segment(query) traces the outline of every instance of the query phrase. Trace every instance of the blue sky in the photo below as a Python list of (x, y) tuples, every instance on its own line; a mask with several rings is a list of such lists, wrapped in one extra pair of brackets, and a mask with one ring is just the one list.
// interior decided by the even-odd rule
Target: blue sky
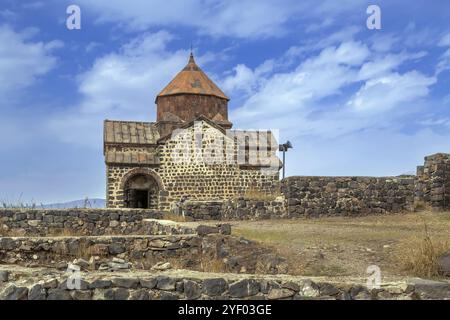
[[(105, 118), (112, 119), (154, 121), (155, 117), (154, 97), (186, 63), (192, 42), (198, 63), (230, 97), (230, 117), (236, 128), (279, 129), (282, 140), (290, 139), (295, 147), (287, 156), (287, 175), (394, 175), (413, 172), (427, 154), (450, 151), (450, 23), (448, 17), (450, 2), (446, 1), (318, 1), (312, 0), (220, 1), (212, 0), (154, 1), (134, 0), (24, 1), (0, 0), (0, 201), (55, 202), (90, 197), (105, 197), (105, 171), (102, 152), (102, 123)], [(366, 29), (366, 8), (371, 3), (381, 7), (382, 30)], [(66, 9), (71, 3), (81, 7), (81, 30), (67, 30), (66, 25)]]

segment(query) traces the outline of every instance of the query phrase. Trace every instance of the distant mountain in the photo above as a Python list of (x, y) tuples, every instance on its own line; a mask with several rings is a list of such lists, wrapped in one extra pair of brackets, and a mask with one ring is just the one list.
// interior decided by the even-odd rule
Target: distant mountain
[(405, 176), (414, 175), (417, 173), (413, 171), (409, 171), (407, 172), (406, 172), (400, 175), (401, 176)]
[(46, 209), (58, 209), (79, 208), (105, 208), (106, 204), (106, 203), (105, 199), (95, 198), (93, 199), (88, 199), (78, 200), (67, 202), (62, 203), (44, 204), (42, 207)]

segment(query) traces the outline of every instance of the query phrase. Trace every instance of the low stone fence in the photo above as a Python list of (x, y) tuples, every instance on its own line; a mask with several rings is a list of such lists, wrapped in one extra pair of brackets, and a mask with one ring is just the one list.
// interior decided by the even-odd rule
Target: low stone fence
[[(61, 269), (66, 269), (71, 262), (89, 270), (141, 269), (145, 270), (157, 267), (160, 271), (160, 264), (165, 265), (169, 268), (180, 268), (194, 270), (241, 273), (267, 273), (274, 274), (288, 272), (288, 266), (285, 259), (272, 250), (252, 241), (232, 236), (230, 224), (200, 225), (190, 228), (172, 225), (168, 231), (183, 232), (194, 232), (190, 234), (155, 235), (74, 236), (30, 237), (0, 237), (0, 264), (12, 264), (37, 267), (42, 266), (51, 266)], [(150, 221), (152, 226), (157, 222)]]
[(286, 217), (286, 209), (284, 199), (278, 200), (251, 200), (242, 198), (240, 199), (222, 201), (187, 201), (182, 205), (180, 209), (183, 210), (185, 215), (194, 219), (195, 220), (237, 220), (260, 219), (282, 218)]
[(0, 300), (179, 300), (204, 300), (213, 299), (218, 300), (243, 299), (276, 300), (280, 299), (299, 300), (311, 299), (324, 300), (380, 300), (393, 299), (402, 300), (425, 299), (441, 299), (450, 298), (450, 284), (442, 282), (421, 280), (408, 281), (383, 286), (377, 289), (369, 289), (364, 285), (353, 282), (330, 283), (325, 279), (313, 279), (293, 277), (283, 277), (239, 275), (218, 276), (217, 274), (190, 272), (185, 271), (181, 274), (176, 272), (120, 274), (81, 273), (81, 279), (79, 288), (72, 290), (68, 290), (68, 274), (49, 272), (40, 274), (23, 270), (19, 272), (3, 270), (0, 265)]
[(190, 264), (196, 264), (202, 249), (202, 238), (196, 235), (180, 235), (176, 236), (113, 236), (53, 237), (16, 237), (12, 238), (4, 237), (0, 238), (0, 259), (3, 263), (38, 266), (60, 264), (63, 268), (67, 267), (67, 263), (75, 259), (91, 260), (89, 268), (98, 269), (101, 263), (105, 263), (115, 257), (140, 264), (142, 268), (149, 268), (159, 262), (174, 258), (179, 259), (180, 267), (185, 267)]
[(160, 219), (164, 216), (161, 212), (149, 210), (129, 209), (51, 209), (47, 210), (35, 209), (0, 209), (0, 235), (11, 233), (15, 235), (25, 235), (30, 236), (35, 235), (46, 236), (52, 234), (63, 233), (70, 230), (71, 234), (90, 235), (119, 234), (136, 234), (144, 232), (142, 220), (154, 218)]
[(332, 215), (360, 215), (364, 214), (408, 211), (413, 210), (415, 181), (414, 176), (384, 177), (318, 177), (297, 176), (286, 178), (282, 183), (282, 191), (287, 199), (288, 213), (288, 217), (296, 217), (301, 216), (314, 217)]

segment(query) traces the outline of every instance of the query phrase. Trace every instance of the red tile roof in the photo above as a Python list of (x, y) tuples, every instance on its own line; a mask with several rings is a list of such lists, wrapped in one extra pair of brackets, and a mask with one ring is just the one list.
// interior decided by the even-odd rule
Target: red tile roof
[(174, 95), (179, 94), (198, 94), (214, 96), (228, 100), (230, 99), (225, 94), (198, 66), (195, 62), (192, 52), (188, 63), (184, 69), (178, 73), (166, 87), (159, 93), (157, 97)]

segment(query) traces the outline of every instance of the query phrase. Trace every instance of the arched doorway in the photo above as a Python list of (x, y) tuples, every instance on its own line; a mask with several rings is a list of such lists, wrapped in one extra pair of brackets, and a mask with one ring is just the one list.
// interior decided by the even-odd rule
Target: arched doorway
[(158, 201), (159, 187), (158, 183), (155, 178), (150, 175), (143, 173), (138, 173), (131, 176), (125, 181), (124, 188), (124, 197), (125, 207), (130, 208), (141, 208), (158, 209)]

